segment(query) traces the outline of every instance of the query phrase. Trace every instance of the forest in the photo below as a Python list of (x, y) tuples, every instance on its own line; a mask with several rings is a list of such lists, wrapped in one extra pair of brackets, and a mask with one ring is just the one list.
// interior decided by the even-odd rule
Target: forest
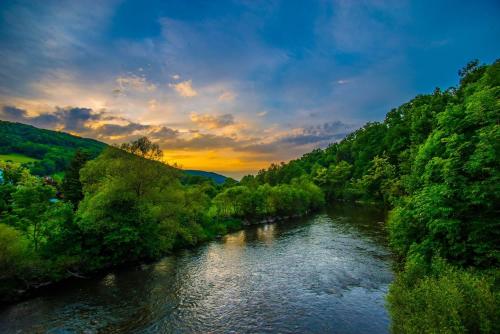
[(500, 60), (488, 66), (472, 60), (460, 72), (460, 86), (443, 91), (438, 88), (431, 94), (418, 96), (388, 113), (384, 121), (367, 124), (338, 143), (334, 143), (324, 150), (316, 150), (286, 164), (274, 165), (254, 176), (246, 176), (240, 183), (250, 185), (287, 183), (302, 175), (308, 175), (322, 190), (328, 201), (359, 201), (383, 203), (390, 211), (387, 226), (391, 245), (399, 260), (398, 275), (389, 292), (388, 305), (391, 314), (393, 331), (397, 333), (447, 332), (495, 333), (500, 331), (500, 209), (498, 205), (500, 198)]
[[(52, 166), (40, 168), (8, 162), (0, 162), (0, 281), (2, 300), (12, 300), (21, 292), (72, 276), (81, 276), (120, 264), (155, 259), (178, 248), (190, 247), (240, 228), (245, 223), (307, 214), (335, 201), (354, 201), (385, 206), (389, 212), (387, 227), (391, 246), (398, 259), (397, 275), (387, 298), (394, 332), (417, 333), (428, 332), (500, 333), (500, 221), (499, 217), (500, 177), (500, 60), (488, 66), (473, 60), (459, 72), (460, 86), (443, 90), (436, 88), (432, 94), (420, 95), (388, 113), (382, 122), (371, 122), (324, 149), (317, 149), (296, 160), (271, 166), (237, 182), (228, 178), (222, 185), (200, 177), (186, 178), (179, 170), (163, 162), (162, 153), (158, 145), (144, 138), (115, 147), (108, 146), (97, 156), (96, 151), (77, 150), (78, 144), (67, 143), (75, 147), (64, 167), (64, 179), (60, 182), (50, 182), (38, 176), (55, 170)], [(51, 150), (42, 145), (27, 145), (39, 149), (42, 163)], [(12, 145), (10, 137), (2, 135), (0, 146)], [(15, 153), (26, 153), (27, 147), (15, 147)]]

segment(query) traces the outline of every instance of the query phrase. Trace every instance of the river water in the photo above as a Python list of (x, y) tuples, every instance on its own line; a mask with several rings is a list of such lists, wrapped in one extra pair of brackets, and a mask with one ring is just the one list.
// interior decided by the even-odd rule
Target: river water
[(391, 270), (391, 258), (383, 228), (384, 214), (373, 207), (351, 206), (337, 206), (317, 215), (295, 220), (251, 227), (190, 250), (185, 250), (154, 263), (116, 271), (91, 279), (70, 281), (51, 289), (40, 296), (0, 310), (0, 333), (271, 333), (388, 333), (389, 321), (384, 299), (393, 276)]

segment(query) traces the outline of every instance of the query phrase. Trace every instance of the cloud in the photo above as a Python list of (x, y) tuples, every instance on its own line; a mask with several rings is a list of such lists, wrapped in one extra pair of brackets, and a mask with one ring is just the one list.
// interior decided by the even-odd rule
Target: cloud
[(0, 111), (0, 118), (10, 121), (30, 124), (35, 126), (73, 133), (79, 135), (103, 140), (116, 141), (123, 141), (131, 139), (135, 136), (145, 135), (158, 139), (175, 137), (179, 132), (164, 126), (147, 125), (131, 121), (121, 117), (111, 115), (104, 111), (100, 111), (96, 112), (88, 108), (77, 108), (73, 107), (63, 108), (56, 108), (52, 113), (44, 113), (32, 116), (28, 115), (27, 111), (13, 106), (4, 106)]
[(117, 77), (115, 81), (117, 86), (113, 91), (113, 93), (118, 95), (122, 94), (126, 94), (126, 92), (131, 91), (145, 92), (148, 91), (156, 91), (156, 85), (147, 81), (145, 77), (134, 75), (130, 75), (128, 76), (121, 76)]
[(169, 84), (170, 87), (173, 87), (178, 94), (183, 97), (193, 97), (198, 95), (197, 91), (192, 87), (192, 80), (189, 80), (174, 84)]
[(3, 3), (0, 9), (1, 20), (0, 29), (2, 31), (0, 53), (2, 61), (2, 68), (0, 72), (0, 82), (9, 82), (8, 86), (1, 85), (0, 89), (8, 92), (17, 94), (29, 92), (30, 83), (38, 80), (49, 71), (67, 69), (78, 64), (81, 70), (95, 79), (105, 73), (101, 68), (106, 67), (106, 71), (112, 66), (113, 62), (106, 59), (105, 54), (96, 47), (96, 42), (101, 40), (100, 36), (107, 25), (106, 23), (113, 13), (116, 2), (112, 1), (99, 2), (92, 6), (82, 2), (69, 3), (65, 4), (57, 1), (50, 1), (29, 4), (18, 1)]
[[(26, 123), (38, 126), (65, 131), (85, 136), (113, 141), (126, 141), (141, 135), (147, 135), (156, 140), (168, 149), (186, 149), (207, 150), (221, 148), (229, 148), (237, 152), (247, 152), (267, 154), (278, 153), (277, 158), (288, 158), (289, 154), (294, 154), (298, 149), (303, 150), (306, 145), (307, 149), (318, 147), (323, 147), (343, 137), (352, 130), (354, 126), (338, 121), (324, 123), (296, 129), (283, 133), (272, 138), (258, 138), (254, 137), (242, 138), (237, 136), (219, 135), (211, 133), (202, 133), (195, 129), (182, 133), (178, 130), (165, 126), (148, 125), (128, 120), (124, 118), (111, 115), (103, 111), (95, 112), (88, 108), (57, 108), (53, 112), (30, 116), (27, 111), (13, 106), (4, 106), (0, 111), (0, 117), (6, 120)], [(191, 119), (197, 124), (210, 129), (225, 127), (234, 124), (234, 118), (232, 114), (217, 115), (201, 114), (192, 114)]]
[(179, 80), (180, 79), (180, 75), (176, 74), (175, 74), (170, 77), (174, 80)]
[(276, 157), (282, 157), (291, 158), (297, 156), (301, 151), (302, 154), (315, 148), (322, 148), (343, 138), (355, 128), (354, 125), (347, 124), (340, 121), (334, 121), (310, 126), (303, 128), (295, 129), (278, 136), (270, 141), (264, 142), (252, 142), (237, 148), (240, 150), (250, 152), (266, 154), (280, 154)]
[(232, 114), (215, 115), (191, 113), (190, 117), (191, 121), (202, 127), (209, 129), (216, 129), (225, 127), (231, 125), (235, 124), (234, 117)]
[(104, 136), (108, 137), (127, 136), (134, 134), (134, 132), (139, 131), (145, 130), (149, 128), (148, 126), (137, 123), (132, 122), (126, 125), (112, 124), (105, 124), (97, 127), (96, 129), (101, 137)]
[(263, 111), (258, 113), (257, 112), (257, 116), (262, 117), (266, 115), (267, 115), (267, 111)]
[(80, 133), (88, 131), (87, 122), (99, 120), (104, 117), (102, 113), (93, 113), (91, 109), (87, 108), (57, 108), (53, 113), (45, 113), (32, 116), (28, 115), (27, 111), (22, 109), (11, 106), (4, 106), (0, 112), (0, 116), (6, 120), (27, 123), (36, 126), (64, 130), (69, 132)]
[(165, 125), (153, 125), (137, 122), (118, 116), (113, 115), (103, 110), (97, 111), (87, 108), (57, 108), (49, 113), (32, 115), (25, 110), (14, 106), (4, 106), (0, 111), (0, 118), (73, 133), (81, 136), (94, 138), (111, 143), (120, 143), (129, 141), (142, 136), (148, 136), (162, 148), (172, 158), (171, 162), (189, 162), (191, 167), (195, 167), (196, 155), (206, 163), (209, 155), (211, 160), (209, 166), (220, 166), (222, 157), (231, 156), (231, 163), (237, 165), (243, 170), (245, 166), (253, 166), (245, 172), (252, 172), (251, 168), (262, 168), (269, 162), (286, 161), (301, 155), (315, 148), (325, 147), (329, 144), (342, 138), (354, 128), (354, 126), (340, 121), (328, 122), (282, 131), (269, 129), (267, 133), (245, 136), (241, 133), (217, 134), (204, 131), (227, 127), (236, 123), (232, 114), (215, 115), (205, 114), (191, 114), (191, 120), (202, 129), (175, 129)]
[(191, 150), (209, 150), (227, 148), (234, 148), (240, 145), (236, 139), (227, 136), (223, 136), (212, 134), (198, 134), (191, 138), (171, 138), (160, 141), (163, 147), (168, 150), (176, 149)]
[(234, 100), (236, 96), (233, 92), (229, 91), (224, 91), (218, 98), (219, 101), (223, 101), (227, 102), (228, 101), (232, 101)]
[(166, 140), (164, 139), (172, 139), (177, 137), (180, 131), (172, 129), (165, 126), (161, 126), (160, 128), (153, 131), (150, 134), (153, 138)]
[(352, 126), (351, 126), (339, 121), (329, 122), (322, 124), (304, 128), (300, 133), (284, 137), (280, 139), (281, 142), (299, 146), (312, 144), (321, 147), (343, 138), (352, 130)]
[(0, 112), (0, 115), (3, 119), (14, 122), (23, 122), (28, 117), (26, 111), (12, 106), (4, 106)]

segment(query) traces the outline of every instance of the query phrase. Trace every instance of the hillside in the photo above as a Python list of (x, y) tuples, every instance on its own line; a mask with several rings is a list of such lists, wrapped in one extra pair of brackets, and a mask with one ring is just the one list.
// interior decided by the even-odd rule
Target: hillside
[(222, 184), (227, 178), (227, 177), (217, 173), (198, 170), (184, 170), (185, 173), (192, 176), (197, 176), (211, 179), (217, 184)]
[[(5, 121), (0, 120), (0, 161), (10, 161), (22, 164), (28, 167), (33, 174), (38, 175), (53, 175), (63, 172), (66, 168), (70, 160), (78, 149), (87, 153), (93, 158), (97, 157), (108, 144), (92, 139), (80, 137), (63, 132), (41, 129), (30, 125)], [(217, 184), (221, 184), (226, 180), (225, 176), (216, 173), (197, 170), (185, 170), (186, 174), (211, 179)]]
[(2, 160), (11, 160), (15, 162), (23, 163), (27, 165), (33, 174), (40, 175), (51, 175), (63, 171), (66, 167), (69, 161), (73, 156), (77, 149), (87, 152), (93, 158), (97, 156), (107, 145), (96, 140), (84, 138), (61, 132), (41, 129), (28, 125), (20, 123), (14, 123), (0, 120), (0, 156)]

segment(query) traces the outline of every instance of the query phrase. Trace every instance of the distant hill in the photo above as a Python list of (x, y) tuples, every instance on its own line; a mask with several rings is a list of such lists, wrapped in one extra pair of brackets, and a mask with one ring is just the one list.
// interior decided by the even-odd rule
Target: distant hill
[(10, 160), (21, 163), (29, 167), (32, 173), (38, 175), (52, 175), (63, 171), (78, 148), (79, 149), (86, 152), (92, 157), (96, 157), (107, 145), (96, 140), (79, 137), (62, 132), (42, 129), (32, 126), (20, 123), (16, 123), (0, 120), (0, 158), (3, 160)]
[(203, 177), (211, 179), (217, 184), (222, 184), (227, 178), (227, 177), (217, 173), (197, 170), (184, 170), (185, 173), (189, 175)]
[[(93, 158), (100, 154), (103, 149), (109, 145), (93, 139), (84, 138), (66, 133), (38, 128), (30, 125), (5, 121), (0, 120), (0, 160), (17, 162), (23, 164), (29, 168), (33, 174), (40, 175), (52, 175), (60, 173), (65, 170), (68, 163), (78, 149), (86, 152)], [(212, 179), (215, 183), (220, 184), (224, 182), (226, 178), (225, 176), (215, 173), (197, 170), (185, 170), (186, 174), (196, 176)]]

